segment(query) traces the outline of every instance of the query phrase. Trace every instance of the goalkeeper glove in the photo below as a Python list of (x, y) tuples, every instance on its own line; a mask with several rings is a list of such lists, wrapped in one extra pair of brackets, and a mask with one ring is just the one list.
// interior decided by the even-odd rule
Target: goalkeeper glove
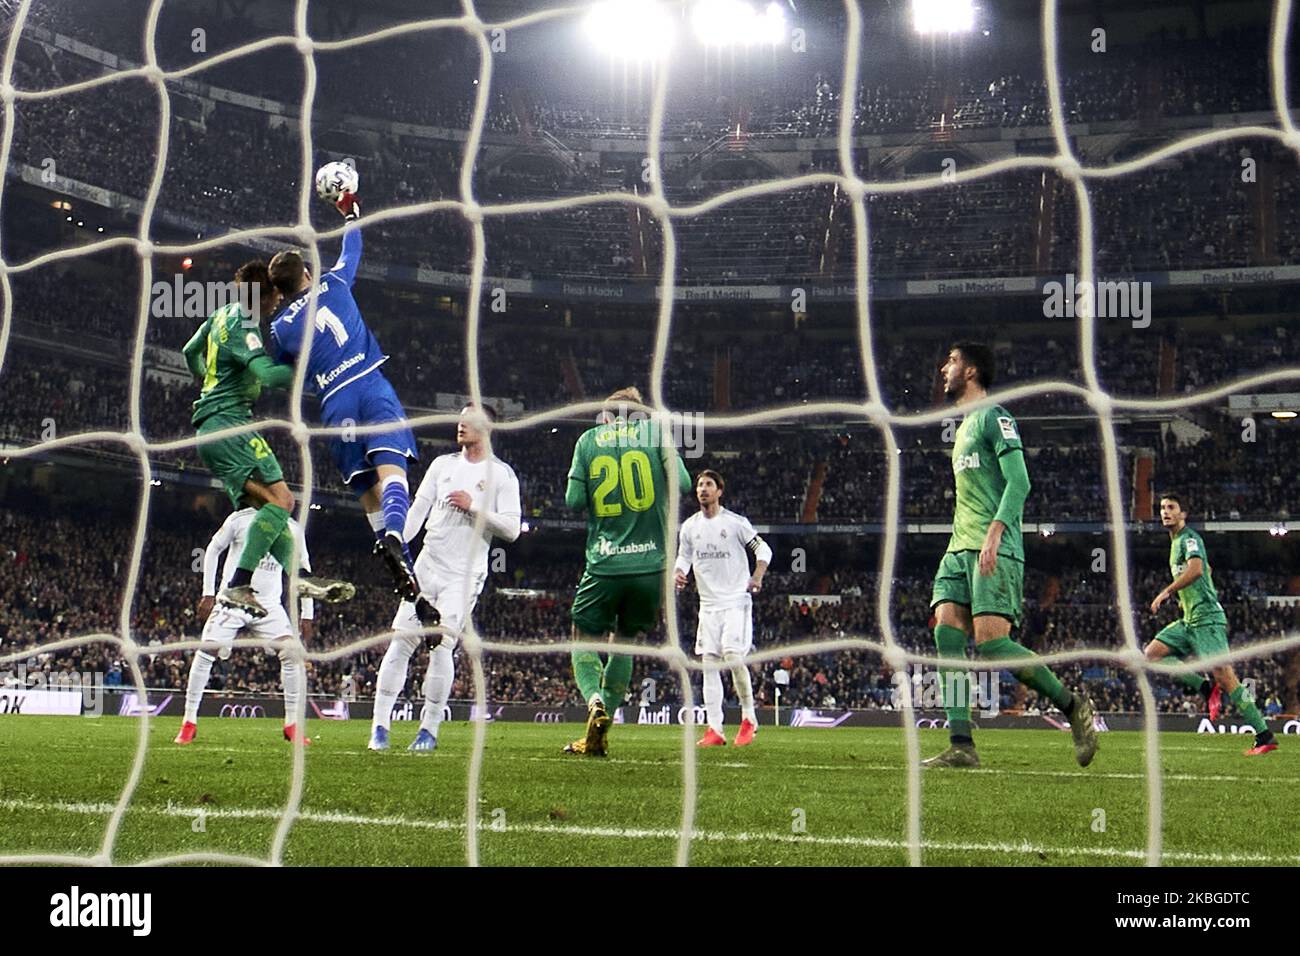
[(335, 204), (339, 212), (343, 215), (346, 220), (351, 221), (355, 220), (359, 218), (360, 210), (359, 202), (356, 195), (352, 192), (344, 191)]

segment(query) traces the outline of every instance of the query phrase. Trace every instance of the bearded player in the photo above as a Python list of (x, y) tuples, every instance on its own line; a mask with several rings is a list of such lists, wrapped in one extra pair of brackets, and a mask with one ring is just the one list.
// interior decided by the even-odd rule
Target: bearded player
[[(488, 432), (474, 423), (472, 405), (466, 405), (457, 426), (458, 452), (437, 457), (424, 475), (407, 518), (405, 537), (409, 543), (424, 529), (424, 542), (415, 565), (422, 596), (438, 613), (445, 633), (431, 635), (430, 659), (423, 686), (425, 700), (418, 735), (408, 749), (419, 753), (437, 749), (437, 736), (454, 680), (454, 654), (461, 630), (473, 610), (487, 578), (490, 544), (494, 537), (513, 543), (520, 535), (522, 510), (519, 482), (512, 468), (492, 453)], [(379, 669), (369, 750), (388, 750), (392, 707), (406, 683), (409, 661), (419, 647), (421, 625), (414, 603), (403, 600), (392, 625), (395, 632)], [(484, 405), (483, 414), (489, 421), (496, 421), (495, 411)], [(478, 533), (474, 525), (481, 512), (484, 528)]]
[[(1186, 523), (1187, 515), (1179, 494), (1168, 492), (1160, 497), (1161, 524), (1168, 530), (1171, 541), (1169, 564), (1173, 580), (1151, 602), (1150, 608), (1153, 614), (1176, 593), (1182, 610), (1182, 618), (1165, 626), (1145, 648), (1146, 659), (1156, 662), (1170, 655), (1183, 660), (1228, 653), (1227, 617), (1218, 599), (1203, 538)], [(1224, 709), (1224, 694), (1256, 732), (1254, 745), (1244, 752), (1249, 756), (1262, 755), (1278, 749), (1277, 742), (1245, 685), (1239, 681), (1231, 663), (1212, 668), (1213, 684), (1201, 674), (1187, 673), (1176, 676), (1180, 683), (1207, 696), (1210, 719), (1217, 720)]]
[[(383, 558), (394, 578), (396, 593), (419, 606), (427, 627), (437, 623), (419, 600), (419, 586), (403, 535), (409, 510), (408, 463), (418, 461), (417, 446), (400, 401), (379, 367), (389, 359), (364, 321), (352, 293), (362, 250), (361, 230), (353, 227), (343, 235), (341, 256), (330, 271), (316, 282), (317, 304), (310, 353), (303, 357), (304, 328), (314, 281), (301, 253), (291, 250), (278, 252), (269, 265), (270, 280), (285, 299), (270, 328), (280, 362), (307, 361), (306, 385), (320, 398), (322, 423), (329, 427), (393, 424), (381, 433), (331, 437), (331, 453), (342, 480), (361, 501), (375, 538), (374, 552)], [(361, 212), (355, 193), (345, 190), (334, 205), (348, 222), (356, 222)]]
[[(1023, 600), (1024, 555), (1021, 528), (1024, 503), (1030, 487), (1021, 440), (1013, 416), (999, 405), (967, 413), (957, 430), (952, 455), (956, 489), (952, 535), (934, 581), (931, 606), (936, 619), (935, 638), (940, 658), (965, 659), (968, 636), (973, 634), (977, 657), (1000, 664), (1028, 687), (1052, 701), (1070, 721), (1077, 763), (1087, 767), (1098, 749), (1092, 701), (1085, 695), (1068, 691), (1048, 668), (1035, 662), (1038, 656), (1009, 637), (1012, 628), (1020, 623)], [(969, 671), (941, 668), (943, 701), (950, 725), (950, 748), (922, 764), (931, 767), (979, 767), (972, 731)], [(995, 365), (992, 351), (980, 343), (955, 344), (941, 370), (946, 396), (960, 406), (982, 400), (994, 381)]]
[[(631, 386), (609, 395), (599, 424), (578, 437), (568, 475), (565, 500), (568, 507), (587, 510), (586, 563), (571, 609), (574, 640), (636, 639), (657, 622), (662, 595), (668, 494), (668, 452), (653, 421), (639, 417), (629, 420), (626, 405), (643, 403), (639, 390)], [(633, 657), (609, 651), (605, 663), (598, 652), (573, 650), (573, 674), (589, 710), (585, 736), (565, 746), (565, 752), (605, 757), (611, 719), (608, 712), (622, 704), (631, 678)], [(677, 458), (676, 477), (681, 494), (689, 494), (692, 482), (682, 460)]]
[[(693, 569), (700, 598), (695, 652), (710, 666), (703, 674), (703, 693), (708, 729), (697, 745), (701, 747), (724, 746), (727, 742), (723, 734), (722, 679), (719, 665), (725, 665), (732, 675), (735, 692), (741, 704), (742, 720), (733, 744), (744, 747), (753, 741), (757, 726), (751, 677), (745, 657), (753, 648), (752, 594), (759, 592), (773, 551), (755, 531), (748, 519), (720, 505), (725, 482), (717, 471), (703, 470), (696, 479), (695, 492), (701, 508), (681, 525), (674, 581), (679, 592), (687, 587), (687, 576)], [(755, 556), (755, 568), (751, 575), (748, 554)]]
[[(305, 680), (303, 663), (292, 652), (292, 628), (290, 619), (281, 602), (281, 583), (286, 567), (272, 554), (265, 555), (252, 575), (254, 589), (267, 604), (267, 612), (259, 617), (237, 608), (214, 605), (217, 563), (222, 553), (226, 553), (222, 582), (228, 582), (238, 568), (238, 559), (257, 520), (257, 509), (247, 507), (231, 514), (213, 536), (203, 554), (203, 593), (197, 611), (205, 621), (201, 639), (204, 643), (192, 658), (187, 683), (183, 724), (173, 743), (187, 745), (193, 742), (197, 731), (198, 712), (215, 659), (229, 659), (233, 641), (240, 635), (262, 638), (278, 653), (285, 706), (283, 737), (291, 742), (299, 735), (296, 718)], [(313, 635), (314, 601), (304, 596), (300, 602), (300, 617), (303, 642), (310, 641)], [(286, 531), (300, 546), (299, 556), (301, 568), (310, 572), (310, 560), (300, 526), (290, 517)], [(303, 745), (310, 744), (309, 738), (302, 734)]]
[[(259, 317), (273, 310), (280, 296), (270, 283), (267, 265), (259, 259), (244, 263), (234, 274), (238, 298), (212, 313), (181, 350), (192, 373), (202, 381), (200, 396), (193, 404), (192, 422), (199, 436), (252, 422), (252, 408), (263, 387), (286, 388), (292, 381), (292, 370), (272, 361), (263, 348)], [(287, 530), (294, 501), (276, 457), (260, 433), (246, 432), (198, 445), (199, 457), (222, 483), (235, 510), (250, 504), (256, 511), (241, 540), (242, 549), (217, 602), (256, 618), (267, 615), (251, 579), (269, 552), (280, 565), (288, 569), (294, 541)], [(300, 595), (334, 602), (352, 597), (353, 586), (345, 582), (299, 577)]]

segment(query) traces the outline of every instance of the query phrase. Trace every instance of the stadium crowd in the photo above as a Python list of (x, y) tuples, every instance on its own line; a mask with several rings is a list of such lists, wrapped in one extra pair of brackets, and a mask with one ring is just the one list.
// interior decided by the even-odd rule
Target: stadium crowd
[[(99, 672), (109, 685), (131, 683), (132, 677), (118, 646), (103, 640), (51, 653), (38, 647), (71, 636), (117, 634), (132, 528), (125, 511), (89, 516), (67, 507), (55, 507), (31, 494), (11, 491), (0, 512), (5, 547), (0, 553), (0, 649), (7, 653), (29, 647), (28, 673)], [(152, 516), (130, 616), (133, 639), (148, 648), (141, 661), (148, 687), (183, 688), (189, 654), (167, 652), (168, 642), (197, 638), (203, 625), (194, 612), (201, 591), (195, 551), (206, 545), (209, 527), (191, 517), (160, 513)], [(755, 640), (759, 651), (790, 644), (855, 637), (881, 642), (876, 616), (877, 575), (844, 569), (787, 572), (776, 568), (755, 600)], [(476, 628), (486, 639), (524, 646), (544, 642), (563, 644), (569, 633), (569, 607), (578, 575), (579, 536), (573, 534), (568, 551), (554, 542), (523, 561), (506, 556), (505, 570), (495, 570), (475, 614)], [(1123, 646), (1109, 576), (1064, 572), (1051, 576), (1031, 566), (1027, 573), (1024, 641), (1038, 653)], [(773, 670), (783, 666), (792, 674), (782, 702), (792, 706), (889, 709), (895, 680), (874, 651), (813, 651), (763, 663), (756, 686), (760, 701), (773, 701)], [(391, 619), (395, 602), (363, 546), (358, 527), (338, 527), (339, 517), (317, 518), (312, 534), (313, 568), (362, 582), (356, 600), (330, 608), (317, 619), (312, 649), (334, 648), (383, 631)], [(1262, 596), (1285, 591), (1286, 578), (1273, 572), (1229, 570), (1219, 563), (1214, 573), (1235, 648), (1277, 639), (1294, 624), (1294, 609), (1266, 606)], [(568, 654), (562, 651), (488, 654), (483, 663), (493, 702), (580, 703), (570, 677)], [(910, 652), (932, 653), (928, 578), (915, 571), (894, 580), (892, 617), (897, 638)], [(311, 692), (328, 697), (372, 695), (382, 646), (309, 668)], [(1065, 665), (1063, 679), (1090, 688), (1101, 710), (1138, 710), (1137, 688), (1131, 673), (1107, 664)], [(228, 692), (273, 693), (278, 682), (278, 659), (256, 648), (217, 664), (210, 687)], [(1241, 662), (1238, 672), (1295, 707), (1297, 676), (1283, 655), (1264, 655)], [(633, 689), (650, 676), (662, 702), (681, 699), (672, 673), (655, 662), (638, 662)], [(1138, 609), (1167, 581), (1167, 569), (1144, 566), (1130, 582)], [(1157, 680), (1154, 687), (1161, 710), (1179, 713), (1193, 704), (1172, 682)], [(677, 601), (683, 646), (693, 645), (696, 598), (689, 591)], [(453, 698), (472, 699), (471, 668), (462, 654)], [(1004, 674), (1003, 708), (1035, 706)], [(1134, 626), (1144, 642), (1158, 625), (1142, 610)], [(647, 636), (648, 643), (666, 639), (662, 623)]]

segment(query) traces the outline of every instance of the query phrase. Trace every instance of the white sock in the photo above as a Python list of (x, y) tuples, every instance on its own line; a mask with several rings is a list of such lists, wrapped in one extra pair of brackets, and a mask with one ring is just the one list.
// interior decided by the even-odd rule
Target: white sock
[(383, 658), (376, 683), (376, 692), (372, 728), (380, 727), (389, 730), (393, 706), (405, 686), (410, 659), (416, 651), (418, 638), (412, 639), (398, 632), (393, 637)]
[(192, 659), (187, 682), (184, 722), (196, 723), (198, 710), (209, 679), (211, 670), (215, 661), (213, 656), (199, 649)]
[(735, 690), (742, 709), (742, 718), (748, 720), (757, 725), (751, 677), (748, 666), (745, 662), (743, 656), (733, 653), (724, 654), (724, 659), (730, 666)]
[(366, 516), (370, 526), (374, 532), (379, 533), (384, 531), (385, 527), (384, 516), (382, 510), (373, 512), (367, 512)]
[[(703, 696), (708, 726), (720, 734), (723, 727), (723, 691), (721, 671), (714, 669), (705, 671), (703, 675)], [(706, 663), (717, 663), (720, 659), (715, 655), (705, 654), (704, 659)]]
[(445, 708), (449, 699), (454, 679), (454, 649), (441, 643), (431, 650), (428, 670), (425, 677), (424, 686), (425, 701), (421, 717), (421, 728), (426, 729), (436, 737), (442, 721)]
[(293, 655), (289, 648), (279, 650), (280, 663), (280, 671), (284, 697), (285, 709), (284, 723), (286, 727), (295, 724), (297, 720), (297, 713), (303, 687), (304, 668), (301, 661)]

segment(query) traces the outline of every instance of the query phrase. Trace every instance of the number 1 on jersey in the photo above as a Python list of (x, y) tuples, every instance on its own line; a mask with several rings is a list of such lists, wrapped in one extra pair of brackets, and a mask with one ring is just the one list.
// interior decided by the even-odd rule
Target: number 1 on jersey
[(349, 335), (341, 320), (328, 306), (318, 305), (315, 320), (315, 326), (318, 333), (329, 330), (333, 336), (338, 346), (343, 347), (348, 340)]

